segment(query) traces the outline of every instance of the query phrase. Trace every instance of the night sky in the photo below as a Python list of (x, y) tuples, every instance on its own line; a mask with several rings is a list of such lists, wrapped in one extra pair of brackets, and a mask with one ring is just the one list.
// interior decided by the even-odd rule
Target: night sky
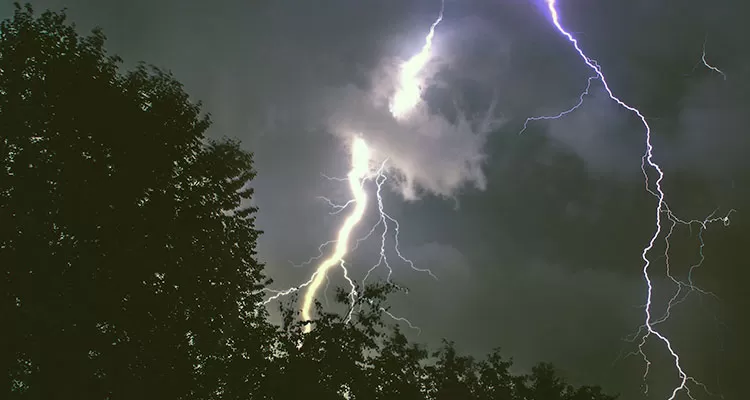
[[(386, 208), (401, 224), (401, 252), (419, 267), (432, 269), (438, 281), (393, 260), (394, 281), (411, 289), (392, 298), (393, 313), (408, 318), (423, 331), (411, 339), (434, 344), (444, 337), (455, 340), (459, 349), (479, 356), (498, 346), (522, 371), (540, 360), (554, 363), (573, 384), (599, 384), (624, 399), (665, 399), (679, 380), (663, 345), (652, 339), (646, 347), (652, 361), (648, 397), (642, 393), (643, 360), (638, 356), (624, 357), (637, 347), (626, 340), (642, 324), (646, 290), (642, 275), (641, 251), (654, 231), (655, 199), (646, 193), (640, 163), (645, 147), (641, 122), (608, 98), (599, 81), (594, 81), (582, 107), (561, 120), (532, 122), (523, 134), (518, 134), (528, 116), (555, 114), (574, 105), (592, 73), (552, 25), (541, 0), (446, 0), (445, 17), (437, 29), (425, 98), (429, 111), (407, 126), (397, 124), (376, 102), (390, 81), (393, 67), (417, 52), (440, 7), (440, 0), (318, 1), (220, 0), (209, 2), (166, 0), (50, 0), (33, 2), (36, 10), (64, 8), (83, 33), (97, 25), (104, 28), (110, 52), (122, 56), (128, 69), (141, 60), (170, 70), (213, 117), (212, 136), (238, 137), (256, 155), (256, 199), (262, 236), (259, 253), (277, 289), (300, 283), (312, 274), (313, 266), (293, 267), (318, 253), (317, 245), (333, 238), (343, 215), (334, 215), (319, 195), (343, 203), (348, 195), (345, 183), (326, 180), (322, 175), (345, 177), (349, 161), (346, 133), (356, 129), (380, 151), (392, 157), (394, 166), (384, 198)], [(750, 149), (750, 50), (750, 26), (745, 21), (750, 5), (739, 0), (558, 0), (562, 23), (578, 37), (585, 52), (600, 63), (612, 89), (620, 98), (642, 110), (653, 130), (654, 158), (665, 170), (664, 186), (671, 209), (683, 219), (702, 219), (718, 208), (719, 216), (734, 208), (730, 226), (712, 224), (703, 235), (705, 262), (693, 275), (694, 282), (719, 298), (692, 293), (660, 328), (670, 337), (687, 373), (727, 399), (743, 399), (750, 352), (746, 284), (750, 279), (745, 250), (750, 242), (750, 170), (745, 156)], [(674, 230), (669, 258), (674, 275), (686, 281), (688, 269), (700, 260), (698, 225)], [(675, 288), (666, 277), (663, 234), (650, 256), (655, 287), (655, 314), (660, 315)], [(350, 260), (354, 278), (360, 279), (377, 258), (377, 241), (364, 244)], [(364, 235), (378, 216), (371, 211), (355, 236)], [(700, 63), (704, 40), (707, 60), (726, 74), (726, 78)], [(2, 0), (0, 18), (12, 16), (11, 1)], [(695, 399), (715, 398), (694, 387)]]

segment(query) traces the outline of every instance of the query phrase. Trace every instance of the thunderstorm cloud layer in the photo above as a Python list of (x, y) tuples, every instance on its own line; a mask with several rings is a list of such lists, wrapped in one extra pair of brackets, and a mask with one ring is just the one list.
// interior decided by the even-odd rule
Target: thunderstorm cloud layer
[[(591, 73), (551, 25), (540, 1), (447, 1), (445, 19), (437, 29), (433, 58), (426, 69), (422, 108), (408, 120), (398, 122), (388, 113), (387, 100), (394, 86), (394, 68), (419, 49), (439, 7), (439, 1), (361, 2), (332, 0), (323, 6), (306, 2), (233, 1), (187, 4), (183, 2), (48, 0), (35, 2), (35, 8), (65, 8), (82, 31), (100, 24), (109, 38), (109, 48), (130, 63), (142, 60), (171, 69), (212, 115), (214, 135), (238, 136), (256, 156), (258, 177), (254, 183), (262, 236), (259, 254), (278, 286), (297, 284), (310, 276), (311, 268), (291, 266), (316, 254), (319, 243), (333, 238), (340, 220), (318, 196), (346, 202), (347, 187), (320, 176), (345, 176), (349, 161), (345, 141), (358, 132), (383, 156), (389, 156), (397, 187), (383, 198), (392, 215), (401, 222), (401, 249), (418, 266), (428, 267), (441, 279), (437, 281), (398, 265), (393, 280), (410, 288), (412, 293), (393, 298), (393, 309), (423, 328), (418, 340), (434, 343), (444, 336), (457, 341), (458, 347), (479, 355), (498, 345), (524, 369), (538, 361), (552, 361), (575, 383), (603, 384), (606, 390), (623, 393), (621, 399), (642, 399), (643, 360), (626, 356), (634, 346), (625, 340), (642, 322), (643, 288), (640, 251), (653, 228), (653, 198), (645, 192), (639, 163), (643, 150), (643, 132), (637, 120), (611, 103), (596, 80), (580, 109), (560, 121), (535, 121), (519, 136), (525, 117), (556, 113), (575, 104)], [(655, 157), (666, 170), (665, 189), (676, 214), (699, 219), (716, 209), (739, 208), (730, 227), (713, 226), (704, 234), (706, 261), (694, 278), (722, 299), (691, 295), (665, 327), (693, 374), (726, 399), (744, 398), (744, 363), (749, 353), (745, 282), (750, 281), (742, 249), (750, 241), (743, 204), (750, 204), (750, 176), (746, 167), (750, 58), (745, 45), (747, 5), (738, 1), (611, 1), (558, 0), (565, 23), (576, 33), (586, 51), (602, 65), (615, 93), (643, 110), (654, 131)], [(697, 233), (686, 228), (675, 232), (671, 261), (679, 274), (699, 259)], [(678, 378), (655, 346), (659, 363), (649, 374), (652, 398), (663, 398)], [(664, 276), (663, 243), (657, 245), (653, 270), (660, 311), (669, 299), (672, 283)], [(372, 262), (376, 249), (364, 244), (351, 261), (358, 279)], [(726, 73), (726, 78), (700, 65), (704, 41), (708, 60)], [(358, 237), (376, 221), (368, 214)], [(0, 15), (10, 16), (10, 2), (0, 4)]]
[[(450, 82), (441, 79), (441, 72), (458, 69), (457, 60), (449, 55), (458, 53), (461, 37), (455, 30), (446, 32), (449, 40), (443, 40), (441, 18), (433, 22), (433, 33), (439, 33), (434, 39), (429, 32), (427, 43), (419, 52), (402, 60), (395, 57), (385, 57), (366, 75), (367, 85), (359, 86), (352, 84), (326, 89), (312, 114), (323, 116), (325, 128), (345, 141), (354, 136), (362, 136), (373, 149), (380, 160), (387, 159), (387, 167), (397, 180), (398, 190), (406, 200), (416, 200), (424, 194), (455, 198), (457, 192), (469, 185), (478, 190), (484, 190), (487, 184), (483, 169), (486, 159), (484, 148), (489, 134), (502, 126), (503, 119), (495, 110), (498, 94), (494, 90), (491, 98), (485, 99), (484, 109), (478, 112), (459, 103), (460, 96), (453, 92), (438, 93), (428, 99), (427, 94), (450, 86)], [(401, 92), (403, 82), (399, 79), (402, 73), (410, 69), (415, 82), (408, 82), (422, 93), (414, 93), (414, 105), (404, 116), (394, 112), (390, 107)], [(421, 58), (418, 69), (410, 68), (416, 58)], [(437, 108), (434, 104), (450, 104), (449, 110)], [(464, 28), (474, 21), (464, 20), (458, 25)], [(463, 35), (467, 35), (467, 29), (463, 29)]]

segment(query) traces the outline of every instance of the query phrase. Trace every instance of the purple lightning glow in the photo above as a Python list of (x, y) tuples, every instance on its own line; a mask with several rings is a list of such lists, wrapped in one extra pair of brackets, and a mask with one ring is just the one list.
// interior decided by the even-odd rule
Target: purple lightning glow
[[(656, 224), (654, 232), (641, 254), (644, 265), (642, 271), (647, 287), (647, 297), (645, 307), (645, 321), (639, 332), (646, 330), (638, 346), (638, 352), (643, 358), (646, 365), (644, 382), (648, 374), (651, 363), (643, 349), (649, 337), (654, 336), (663, 342), (673, 359), (675, 367), (679, 375), (680, 383), (673, 389), (669, 400), (674, 400), (678, 393), (684, 391), (692, 400), (688, 381), (704, 388), (706, 387), (687, 374), (680, 361), (680, 357), (668, 338), (656, 329), (656, 325), (662, 322), (668, 318), (671, 307), (680, 302), (680, 292), (683, 287), (688, 287), (690, 291), (699, 290), (692, 282), (692, 271), (701, 265), (703, 260), (703, 242), (702, 233), (708, 223), (722, 221), (726, 226), (729, 222), (729, 214), (720, 218), (712, 218), (713, 214), (702, 221), (684, 221), (674, 216), (667, 204), (662, 186), (664, 173), (660, 166), (653, 160), (653, 148), (651, 140), (651, 129), (644, 115), (636, 108), (629, 105), (614, 95), (598, 63), (586, 55), (580, 46), (577, 39), (562, 26), (556, 4), (556, 0), (545, 0), (554, 26), (561, 34), (567, 38), (586, 65), (596, 74), (611, 99), (624, 108), (636, 115), (641, 121), (645, 129), (645, 138), (646, 150), (641, 160), (641, 167), (645, 180), (647, 191), (657, 199), (657, 205), (655, 209)], [(651, 263), (647, 254), (653, 249), (662, 229), (662, 213), (666, 213), (667, 217), (673, 224), (666, 238), (667, 244), (667, 253), (669, 248), (669, 237), (676, 224), (691, 225), (698, 222), (701, 226), (700, 238), (701, 242), (701, 262), (691, 267), (687, 284), (677, 281), (669, 272), (669, 266), (667, 260), (667, 276), (678, 285), (678, 291), (671, 299), (664, 316), (656, 320), (652, 320), (652, 306), (653, 284), (648, 270)], [(524, 130), (529, 121), (544, 119), (552, 119), (561, 117), (574, 110), (582, 104), (583, 97), (588, 91), (592, 78), (589, 78), (589, 85), (581, 96), (578, 104), (572, 108), (553, 117), (533, 117), (527, 120), (524, 126)], [(647, 170), (649, 168), (653, 169), (657, 175), (653, 191), (650, 186)], [(705, 42), (702, 60), (705, 66), (724, 75), (720, 70), (708, 64), (705, 58)]]

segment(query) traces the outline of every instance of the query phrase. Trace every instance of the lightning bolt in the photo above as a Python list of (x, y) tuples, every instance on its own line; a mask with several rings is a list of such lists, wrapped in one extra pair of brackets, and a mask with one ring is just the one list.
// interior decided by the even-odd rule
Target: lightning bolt
[(525, 121), (519, 135), (523, 133), (527, 128), (529, 123), (533, 121), (548, 120), (559, 119), (572, 112), (579, 108), (584, 102), (584, 97), (588, 94), (593, 80), (597, 79), (599, 75), (590, 76), (587, 80), (587, 84), (583, 92), (579, 96), (579, 101), (575, 105), (570, 108), (560, 112), (558, 114), (550, 116), (536, 116), (528, 117)]
[[(669, 400), (673, 400), (683, 390), (692, 400), (688, 381), (704, 388), (706, 387), (687, 374), (680, 360), (680, 356), (666, 336), (656, 329), (657, 325), (667, 319), (672, 306), (678, 303), (679, 292), (684, 285), (692, 290), (697, 290), (692, 281), (692, 271), (703, 263), (703, 242), (702, 233), (708, 223), (720, 221), (727, 225), (729, 224), (729, 213), (725, 217), (717, 218), (709, 217), (702, 221), (683, 221), (676, 217), (669, 208), (666, 201), (666, 196), (661, 184), (665, 176), (662, 169), (653, 159), (653, 147), (651, 141), (651, 129), (644, 115), (636, 108), (626, 103), (617, 97), (610, 88), (599, 64), (593, 59), (587, 56), (581, 48), (577, 39), (562, 26), (556, 4), (556, 0), (545, 0), (550, 16), (555, 27), (572, 45), (585, 64), (595, 73), (609, 96), (613, 101), (639, 118), (645, 130), (645, 152), (641, 160), (641, 167), (646, 183), (646, 190), (657, 198), (657, 205), (655, 209), (655, 216), (656, 220), (654, 232), (641, 254), (643, 262), (642, 275), (647, 287), (647, 295), (645, 307), (645, 319), (644, 323), (639, 331), (645, 331), (638, 347), (638, 353), (643, 357), (646, 367), (644, 382), (647, 377), (651, 362), (646, 355), (643, 348), (647, 341), (651, 336), (655, 337), (664, 344), (673, 359), (675, 368), (679, 376), (679, 384), (673, 388)], [(701, 262), (690, 268), (689, 281), (686, 285), (678, 281), (667, 271), (669, 278), (678, 285), (678, 292), (670, 301), (664, 316), (658, 319), (653, 319), (652, 311), (653, 283), (649, 273), (651, 262), (648, 257), (662, 231), (662, 213), (673, 223), (666, 238), (668, 251), (669, 237), (676, 224), (691, 225), (697, 222), (701, 225), (700, 239), (701, 243)], [(559, 118), (579, 107), (582, 103), (583, 97), (588, 91), (592, 78), (589, 78), (587, 88), (581, 96), (579, 103), (572, 108), (553, 117), (533, 117), (527, 120), (524, 126), (524, 130), (528, 121)], [(657, 178), (654, 183), (654, 189), (651, 189), (647, 171), (650, 168), (656, 172)], [(724, 75), (721, 71), (707, 63), (705, 59), (705, 41), (702, 61), (705, 66)]]
[(390, 216), (385, 210), (382, 194), (382, 188), (387, 178), (384, 171), (386, 160), (377, 171), (375, 181), (377, 189), (375, 193), (377, 201), (379, 216), (379, 220), (365, 237), (366, 238), (372, 235), (379, 226), (383, 225), (383, 230), (381, 235), (381, 239), (378, 262), (369, 269), (363, 280), (364, 284), (372, 272), (382, 265), (388, 270), (387, 282), (391, 283), (391, 278), (393, 270), (388, 260), (386, 252), (386, 246), (387, 236), (389, 229), (389, 223), (393, 225), (394, 233), (394, 250), (399, 259), (416, 271), (429, 274), (433, 279), (437, 280), (437, 276), (433, 274), (431, 270), (425, 269), (417, 268), (412, 261), (408, 259), (400, 252), (399, 241), (400, 226), (397, 220)]
[(705, 67), (713, 71), (718, 73), (722, 76), (725, 81), (727, 78), (726, 74), (721, 70), (718, 68), (709, 64), (706, 58), (706, 51), (707, 35), (704, 39), (704, 43), (703, 44), (701, 61)]
[[(354, 305), (357, 294), (355, 282), (349, 277), (344, 258), (348, 252), (356, 250), (361, 242), (371, 237), (382, 224), (382, 229), (379, 261), (368, 270), (363, 280), (363, 287), (371, 273), (382, 265), (388, 270), (387, 280), (390, 284), (393, 271), (386, 255), (386, 243), (389, 227), (393, 226), (395, 244), (394, 249), (399, 259), (416, 271), (427, 273), (435, 279), (437, 278), (430, 270), (417, 268), (414, 263), (402, 254), (399, 247), (400, 224), (384, 210), (382, 188), (386, 180), (385, 169), (388, 159), (384, 160), (376, 172), (370, 169), (371, 152), (366, 142), (360, 137), (354, 139), (352, 147), (352, 165), (346, 179), (324, 177), (330, 180), (344, 180), (348, 182), (353, 198), (340, 206), (324, 196), (318, 196), (333, 209), (329, 214), (333, 215), (341, 213), (354, 206), (341, 225), (336, 238), (320, 245), (318, 254), (299, 266), (309, 264), (323, 257), (325, 247), (334, 244), (333, 253), (319, 264), (309, 280), (298, 286), (283, 290), (264, 289), (273, 295), (261, 303), (265, 305), (279, 298), (305, 289), (301, 311), (302, 321), (310, 321), (312, 306), (323, 281), (326, 281), (326, 293), (329, 284), (328, 273), (334, 266), (339, 265), (342, 269), (351, 289), (349, 294), (352, 305), (344, 323), (350, 322), (355, 309)], [(436, 27), (442, 21), (445, 5), (443, 0), (438, 17), (430, 27), (421, 51), (402, 64), (399, 77), (398, 88), (389, 106), (392, 115), (398, 119), (405, 117), (421, 101), (421, 84), (419, 75), (429, 60)], [(357, 239), (353, 248), (349, 248), (351, 235), (355, 227), (361, 222), (367, 207), (367, 195), (364, 187), (365, 181), (374, 179), (377, 188), (376, 194), (379, 216), (378, 221), (363, 238)], [(379, 307), (380, 311), (397, 321), (406, 322), (411, 329), (422, 330), (405, 318), (396, 316), (383, 307)], [(303, 332), (308, 333), (312, 330), (312, 324), (306, 324)]]
[[(337, 239), (323, 243), (319, 247), (319, 255), (311, 258), (301, 265), (307, 264), (322, 257), (324, 247), (331, 244), (335, 244), (332, 254), (320, 263), (309, 280), (302, 284), (282, 291), (267, 289), (265, 290), (275, 294), (262, 303), (267, 304), (283, 296), (294, 293), (306, 288), (301, 309), (303, 320), (309, 321), (311, 309), (316, 295), (323, 281), (327, 279), (328, 271), (337, 264), (343, 269), (345, 278), (349, 282), (352, 289), (350, 293), (352, 297), (356, 296), (356, 291), (354, 283), (349, 277), (343, 258), (348, 252), (349, 241), (353, 230), (362, 219), (366, 209), (367, 197), (364, 187), (364, 183), (371, 173), (370, 166), (370, 150), (366, 142), (361, 137), (355, 137), (352, 146), (352, 164), (347, 179), (353, 199), (339, 209), (336, 213), (342, 211), (350, 204), (354, 203), (354, 208), (342, 223), (337, 235)], [(312, 325), (308, 324), (305, 328), (306, 333), (310, 331)]]
[[(669, 210), (666, 211), (668, 217), (672, 223), (669, 232), (665, 238), (665, 242), (666, 246), (665, 251), (666, 276), (676, 285), (677, 289), (669, 301), (664, 314), (662, 317), (653, 321), (651, 325), (656, 325), (664, 322), (669, 318), (672, 307), (685, 301), (691, 292), (697, 292), (704, 295), (709, 295), (718, 299), (718, 296), (695, 285), (693, 281), (693, 272), (702, 265), (705, 260), (705, 256), (703, 251), (705, 246), (703, 235), (709, 224), (720, 222), (725, 226), (729, 226), (730, 222), (729, 216), (737, 210), (731, 209), (724, 217), (714, 217), (716, 210), (704, 220), (693, 220), (689, 221), (681, 220)], [(670, 271), (671, 267), (669, 261), (669, 240), (675, 228), (678, 224), (684, 225), (690, 227), (697, 223), (700, 227), (698, 237), (700, 243), (699, 250), (699, 261), (695, 264), (691, 265), (688, 271), (687, 283), (680, 281), (673, 276)]]
[(426, 65), (429, 60), (436, 28), (443, 18), (445, 2), (442, 0), (438, 18), (433, 22), (425, 39), (425, 43), (420, 52), (401, 65), (399, 79), (398, 88), (390, 104), (390, 110), (392, 115), (397, 119), (402, 119), (408, 115), (420, 101), (422, 92), (422, 83), (419, 78), (419, 74)]
[[(371, 152), (365, 141), (359, 137), (353, 141), (351, 167), (346, 179), (323, 176), (330, 180), (347, 181), (353, 198), (342, 205), (336, 204), (328, 198), (320, 196), (333, 210), (330, 214), (338, 214), (353, 205), (353, 208), (343, 221), (336, 238), (323, 243), (318, 247), (318, 255), (312, 257), (303, 263), (295, 266), (304, 266), (322, 258), (326, 246), (335, 245), (331, 255), (319, 263), (315, 271), (307, 281), (298, 286), (283, 290), (264, 289), (273, 295), (261, 303), (266, 305), (277, 299), (305, 289), (301, 311), (301, 320), (310, 322), (313, 303), (322, 284), (326, 280), (326, 290), (329, 283), (328, 276), (331, 269), (338, 265), (343, 271), (344, 276), (350, 287), (349, 297), (352, 305), (344, 322), (349, 324), (355, 310), (354, 303), (358, 294), (356, 285), (350, 277), (344, 258), (348, 253), (357, 249), (362, 241), (366, 240), (376, 232), (379, 226), (383, 226), (380, 248), (379, 262), (369, 269), (363, 281), (363, 286), (370, 275), (379, 265), (384, 265), (388, 270), (387, 282), (391, 283), (392, 270), (386, 255), (386, 241), (390, 225), (394, 226), (395, 251), (398, 257), (416, 271), (427, 273), (437, 279), (430, 270), (417, 268), (412, 261), (408, 259), (401, 253), (398, 240), (399, 230), (399, 222), (385, 212), (381, 191), (386, 178), (385, 172), (387, 159), (383, 161), (376, 171), (370, 169)], [(367, 195), (364, 184), (369, 180), (374, 180), (377, 188), (376, 193), (379, 215), (378, 221), (364, 237), (357, 239), (353, 247), (349, 248), (352, 233), (364, 216), (367, 206)], [(411, 328), (421, 332), (420, 328), (404, 317), (398, 317), (383, 307), (379, 307), (380, 311), (397, 321), (404, 322)], [(303, 332), (308, 333), (312, 330), (312, 324), (306, 324)]]
[[(356, 225), (360, 222), (366, 209), (367, 201), (367, 195), (363, 188), (364, 180), (370, 172), (370, 149), (362, 138), (355, 138), (352, 147), (352, 167), (348, 175), (349, 187), (354, 198), (354, 208), (344, 221), (338, 233), (334, 250), (332, 255), (321, 262), (312, 276), (303, 298), (302, 313), (302, 319), (306, 321), (311, 320), (311, 310), (316, 295), (329, 269), (337, 264), (341, 266), (348, 281), (348, 272), (343, 262), (343, 258), (348, 251), (348, 247), (351, 234)], [(311, 331), (311, 325), (305, 325), (305, 332)]]

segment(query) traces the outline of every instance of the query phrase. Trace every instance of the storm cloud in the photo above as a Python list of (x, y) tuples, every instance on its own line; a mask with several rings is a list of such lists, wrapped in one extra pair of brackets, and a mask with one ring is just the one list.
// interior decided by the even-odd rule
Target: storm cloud
[[(388, 212), (401, 223), (401, 251), (421, 268), (433, 269), (438, 281), (395, 262), (394, 280), (412, 289), (408, 295), (394, 295), (392, 312), (411, 318), (424, 332), (416, 340), (454, 339), (459, 347), (479, 355), (498, 345), (524, 369), (538, 361), (552, 361), (576, 383), (601, 384), (625, 400), (642, 399), (643, 361), (635, 357), (613, 361), (635, 348), (623, 339), (643, 323), (644, 288), (641, 251), (654, 231), (655, 201), (645, 190), (639, 163), (644, 150), (644, 131), (636, 117), (611, 102), (596, 81), (580, 109), (560, 120), (534, 122), (519, 136), (526, 117), (559, 112), (575, 104), (591, 72), (550, 23), (539, 1), (447, 1), (445, 19), (438, 28), (421, 106), (409, 121), (398, 122), (387, 112), (397, 66), (420, 49), (440, 1), (219, 1), (215, 2), (48, 0), (35, 2), (36, 9), (65, 7), (82, 32), (100, 24), (109, 38), (108, 47), (130, 66), (141, 60), (170, 69), (215, 121), (210, 135), (238, 137), (255, 155), (258, 176), (252, 183), (259, 212), (259, 255), (277, 288), (295, 284), (310, 276), (312, 267), (291, 267), (317, 254), (317, 245), (332, 238), (340, 220), (318, 196), (341, 202), (348, 200), (347, 188), (320, 175), (344, 176), (349, 166), (346, 144), (354, 134), (365, 137), (381, 159), (388, 156), (395, 191), (383, 191)], [(728, 399), (743, 398), (750, 329), (747, 323), (745, 249), (749, 241), (744, 206), (750, 203), (748, 92), (747, 3), (734, 0), (703, 2), (689, 0), (588, 2), (579, 0), (558, 0), (563, 20), (589, 54), (599, 62), (618, 96), (641, 109), (652, 127), (655, 159), (663, 165), (670, 206), (684, 218), (701, 218), (718, 208), (737, 208), (730, 227), (712, 226), (703, 235), (706, 260), (694, 278), (702, 287), (716, 293), (722, 300), (692, 295), (663, 326), (681, 352), (691, 374)], [(675, 274), (686, 280), (686, 271), (701, 255), (695, 227), (678, 229), (670, 255)], [(676, 375), (662, 347), (653, 346), (652, 398), (664, 398)], [(659, 286), (658, 308), (673, 288), (664, 277), (664, 241), (658, 241), (650, 271)], [(364, 245), (352, 260), (351, 274), (360, 280), (375, 260)], [(708, 60), (726, 72), (727, 79), (699, 64), (705, 40)], [(8, 2), (0, 4), (3, 18), (13, 11)], [(374, 213), (356, 234), (367, 233)]]

